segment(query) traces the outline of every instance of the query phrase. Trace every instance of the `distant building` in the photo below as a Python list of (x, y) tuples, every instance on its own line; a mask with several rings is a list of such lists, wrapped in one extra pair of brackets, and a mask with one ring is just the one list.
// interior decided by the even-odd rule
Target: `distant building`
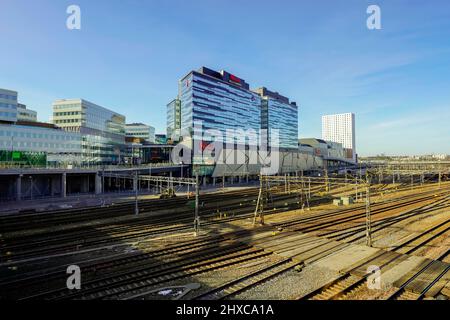
[(26, 105), (18, 103), (17, 106), (17, 120), (20, 121), (36, 122), (37, 120), (37, 112), (33, 110), (27, 109)]
[[(259, 95), (251, 91), (248, 84), (242, 79), (225, 71), (218, 72), (202, 66), (199, 70), (190, 72), (179, 81), (179, 97), (181, 101), (181, 129), (182, 133), (188, 133), (192, 134), (194, 140), (201, 142), (203, 141), (208, 142), (213, 141), (222, 142), (226, 142), (226, 130), (253, 130), (253, 135), (256, 142), (256, 134), (259, 133), (261, 120), (261, 99)], [(204, 136), (206, 130), (219, 132), (220, 136), (216, 137)], [(202, 125), (201, 131), (194, 131), (194, 126)]]
[(298, 146), (298, 108), (295, 102), (290, 102), (289, 99), (276, 92), (271, 92), (264, 87), (254, 90), (254, 92), (258, 93), (262, 99), (261, 102), (261, 129), (267, 130), (269, 145), (271, 140), (271, 130), (274, 129), (279, 131), (279, 148), (285, 148), (296, 149)]
[(167, 138), (175, 141), (179, 141), (181, 132), (180, 133), (181, 127), (181, 100), (177, 98), (170, 102), (167, 106)]
[(17, 120), (17, 115), (18, 93), (15, 91), (3, 89), (0, 89), (0, 121), (12, 122), (16, 122)]
[(167, 136), (164, 134), (156, 134), (155, 137), (155, 144), (167, 144), (168, 140)]
[(52, 124), (37, 122), (37, 112), (27, 109), (25, 105), (17, 103), (17, 92), (9, 90), (0, 89), (0, 122), (0, 163), (5, 163), (13, 165), (30, 166), (46, 166), (47, 164), (76, 163), (80, 160), (81, 152), (81, 137), (79, 133), (73, 132), (67, 132), (59, 128)]
[(123, 158), (126, 152), (125, 137), (125, 116), (85, 100), (81, 99), (56, 100), (53, 104), (53, 116), (52, 120), (55, 125), (66, 131), (80, 133), (82, 141), (81, 162), (89, 165), (94, 164), (98, 165), (103, 164), (118, 164), (123, 162)]
[(133, 123), (131, 124), (126, 124), (125, 130), (126, 136), (126, 137), (130, 137), (141, 138), (148, 142), (153, 143), (155, 142), (155, 128), (151, 126), (141, 123)]
[(309, 152), (313, 152), (314, 156), (319, 156), (327, 158), (344, 158), (344, 150), (342, 144), (321, 139), (313, 138), (305, 138), (303, 139), (299, 139), (299, 150)]
[(355, 135), (355, 115), (352, 113), (343, 113), (345, 114), (326, 115), (322, 116), (322, 139), (326, 141), (330, 141), (334, 142), (341, 143), (344, 149), (345, 154), (345, 158), (350, 159), (356, 162), (357, 158), (356, 154)]
[(79, 133), (73, 132), (67, 132), (51, 124), (35, 122), (18, 122), (12, 123), (0, 123), (0, 162), (12, 163), (30, 166), (44, 166), (48, 164), (59, 164), (63, 163), (72, 164), (79, 162), (81, 154), (81, 137)]

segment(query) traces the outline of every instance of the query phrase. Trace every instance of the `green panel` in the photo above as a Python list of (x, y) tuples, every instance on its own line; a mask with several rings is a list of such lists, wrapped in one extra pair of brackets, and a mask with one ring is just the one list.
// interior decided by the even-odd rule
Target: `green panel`
[(194, 165), (193, 168), (193, 176), (197, 175), (198, 174), (200, 176), (208, 176), (213, 174), (215, 167), (214, 165)]
[(14, 151), (13, 153), (12, 151), (12, 159), (15, 160), (20, 160), (22, 157), (22, 153), (18, 151)]
[(6, 163), (10, 166), (23, 166), (44, 167), (47, 165), (47, 154), (43, 152), (34, 152), (14, 151), (0, 150), (0, 163)]

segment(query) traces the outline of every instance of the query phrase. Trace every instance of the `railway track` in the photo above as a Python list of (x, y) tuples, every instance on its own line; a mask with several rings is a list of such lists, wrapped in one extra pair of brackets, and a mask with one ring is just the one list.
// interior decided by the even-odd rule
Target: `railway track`
[[(194, 241), (179, 249), (172, 247), (165, 248), (161, 252), (139, 253), (126, 258), (122, 257), (86, 264), (88, 278), (92, 274), (91, 282), (87, 282), (87, 291), (72, 293), (65, 289), (52, 289), (22, 298), (28, 299), (44, 299), (48, 300), (71, 299), (120, 299), (141, 298), (147, 288), (164, 282), (235, 265), (247, 261), (261, 258), (271, 254), (260, 249), (230, 244), (226, 251), (218, 250), (216, 244), (238, 239), (243, 235), (248, 234), (248, 230), (225, 234), (220, 237)], [(331, 212), (314, 215), (307, 214), (284, 224), (273, 224), (270, 228), (282, 226), (286, 228), (294, 226), (293, 230), (297, 230), (298, 225), (302, 225), (302, 231), (308, 232), (322, 229), (334, 221), (343, 224), (361, 218), (353, 212), (355, 208), (338, 210)], [(218, 291), (210, 293), (209, 297), (228, 298), (253, 286), (263, 282), (294, 267), (298, 264), (292, 261), (286, 261), (278, 265), (269, 265), (267, 270), (239, 279)], [(380, 213), (386, 211), (383, 205), (392, 208), (397, 204), (401, 208), (407, 203), (415, 205), (431, 199), (435, 199), (436, 191), (432, 190), (418, 196), (402, 198), (375, 204), (373, 214), (377, 214), (376, 208), (380, 206)], [(37, 287), (48, 275), (56, 281), (60, 276), (60, 270), (54, 270), (45, 274), (31, 274), (27, 277), (14, 279), (8, 282), (0, 282), (0, 287), (27, 287), (26, 283), (34, 283)], [(96, 277), (95, 272), (112, 271), (103, 278)], [(158, 233), (164, 232), (166, 223), (161, 223), (159, 230), (152, 230)], [(168, 263), (165, 267), (161, 267), (161, 260), (157, 259), (164, 256)], [(243, 215), (226, 220), (216, 221), (219, 223), (247, 217)], [(155, 265), (149, 265), (148, 259), (155, 259)], [(117, 272), (118, 268), (126, 270), (121, 273)], [(175, 230), (180, 231), (181, 226), (175, 226)], [(395, 221), (386, 219), (385, 224)], [(439, 195), (448, 191), (442, 189)], [(137, 235), (132, 235), (130, 239), (135, 239)], [(427, 242), (432, 240), (427, 236)], [(215, 245), (213, 239), (218, 240)], [(293, 199), (297, 195), (291, 195)], [(55, 248), (46, 248), (50, 250)]]
[[(422, 267), (407, 280), (403, 282), (397, 290), (387, 297), (387, 300), (419, 300), (424, 299), (426, 295), (443, 276), (450, 271), (450, 265), (442, 265), (440, 262), (444, 260), (450, 253), (450, 249), (448, 249), (439, 256), (438, 258), (427, 263)], [(424, 278), (418, 284), (414, 285), (414, 281), (419, 279), (420, 277)], [(425, 286), (423, 284), (427, 279), (428, 281)]]
[[(85, 247), (104, 243), (125, 241), (137, 238), (148, 237), (156, 234), (187, 231), (191, 229), (192, 217), (192, 209), (188, 208), (185, 212), (169, 216), (141, 219), (125, 223), (114, 223), (104, 228), (100, 225), (88, 226), (67, 230), (66, 229), (41, 235), (15, 235), (12, 242), (0, 238), (0, 254), (11, 261), (21, 259), (31, 258), (36, 255), (44, 255), (50, 252), (56, 253), (73, 250), (77, 251)], [(254, 210), (254, 203), (256, 199), (244, 199), (236, 199), (233, 204), (223, 206), (218, 209), (213, 206), (207, 207), (200, 210), (203, 225), (228, 222), (251, 217)], [(298, 194), (289, 194), (273, 195), (271, 204), (267, 208), (271, 214), (299, 208)], [(233, 213), (233, 218), (217, 219), (217, 211)], [(102, 232), (108, 235), (101, 238)], [(27, 250), (31, 242), (33, 247)], [(316, 200), (312, 199), (311, 204)]]
[[(427, 237), (429, 233), (446, 225), (445, 233), (449, 229), (450, 221), (445, 221), (396, 246), (393, 250), (375, 254), (351, 269), (319, 288), (307, 294), (297, 298), (300, 300), (328, 300), (345, 299), (347, 295), (356, 293), (366, 288), (367, 280), (372, 273), (366, 273), (361, 277), (354, 274), (358, 271), (365, 270), (371, 265), (377, 265), (383, 271), (392, 267), (394, 262), (405, 257), (397, 252), (415, 242), (417, 243), (405, 252), (405, 254), (410, 254), (417, 250), (430, 241)], [(418, 276), (424, 272), (438, 261), (442, 260), (449, 254), (449, 249), (437, 259), (430, 262), (416, 274), (405, 282), (396, 292), (389, 297), (389, 299), (397, 297), (408, 298), (412, 298), (416, 295), (406, 291), (407, 286)], [(426, 288), (430, 288), (449, 270), (447, 269), (437, 276), (437, 278)], [(419, 242), (415, 241), (423, 237), (427, 238)], [(428, 290), (424, 290), (421, 294), (423, 296)], [(439, 232), (440, 236), (444, 232)]]

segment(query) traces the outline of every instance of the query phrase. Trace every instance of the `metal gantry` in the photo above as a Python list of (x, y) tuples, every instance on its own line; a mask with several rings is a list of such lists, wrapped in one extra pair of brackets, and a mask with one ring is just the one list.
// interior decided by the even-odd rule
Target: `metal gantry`
[(370, 176), (366, 175), (365, 179), (354, 177), (348, 175), (344, 178), (336, 178), (330, 177), (326, 173), (324, 177), (320, 177), (290, 176), (286, 175), (282, 176), (270, 176), (260, 175), (260, 188), (254, 214), (253, 225), (255, 226), (259, 217), (260, 223), (264, 225), (264, 212), (269, 196), (270, 188), (270, 184), (277, 186), (281, 186), (284, 184), (285, 193), (291, 193), (291, 186), (295, 185), (299, 186), (300, 206), (302, 210), (306, 204), (309, 209), (309, 201), (311, 198), (311, 185), (322, 186), (326, 192), (330, 192), (332, 185), (347, 186), (355, 185), (356, 197), (358, 196), (358, 190), (365, 189), (366, 196), (365, 199), (366, 223), (366, 244), (370, 247), (372, 246), (371, 229), (371, 206), (370, 189), (371, 185)]
[(197, 236), (200, 230), (199, 203), (200, 188), (198, 175), (194, 178), (187, 178), (181, 177), (181, 178), (161, 176), (139, 175), (137, 169), (133, 175), (118, 174), (104, 173), (105, 177), (112, 177), (118, 179), (129, 179), (133, 180), (133, 184), (135, 199), (135, 203), (134, 212), (137, 216), (139, 213), (138, 199), (139, 191), (139, 186), (140, 182), (145, 181), (151, 183), (155, 183), (158, 187), (161, 194), (163, 190), (163, 185), (167, 186), (166, 190), (169, 195), (173, 190), (174, 184), (183, 185), (187, 185), (188, 189), (187, 194), (189, 200), (189, 187), (193, 185), (195, 189), (194, 226), (194, 235)]

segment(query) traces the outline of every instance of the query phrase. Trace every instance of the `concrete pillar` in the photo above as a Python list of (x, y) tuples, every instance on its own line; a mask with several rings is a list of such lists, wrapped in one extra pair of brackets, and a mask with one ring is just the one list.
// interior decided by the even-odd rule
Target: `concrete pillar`
[(213, 177), (213, 186), (216, 186), (216, 177)]
[(102, 193), (102, 178), (98, 172), (97, 171), (95, 178), (95, 194), (97, 194), (97, 195)]
[(49, 181), (50, 187), (51, 196), (53, 197), (55, 196), (55, 192), (57, 192), (59, 188), (58, 188), (57, 184), (59, 181), (56, 177), (52, 176), (51, 176)]
[(67, 196), (67, 191), (66, 193), (67, 187), (67, 174), (65, 173), (63, 173), (61, 177), (61, 194), (63, 198), (66, 198)]
[(134, 175), (133, 180), (133, 190), (134, 192), (137, 191), (138, 185), (138, 180)]
[(17, 178), (16, 187), (16, 200), (19, 201), (22, 199), (22, 179), (23, 175), (19, 175)]
[(81, 177), (82, 181), (81, 186), (81, 192), (84, 193), (88, 193), (89, 191), (89, 175), (85, 176), (87, 177)]
[(249, 176), (247, 173), (246, 178), (246, 182), (248, 185), (249, 181)]

